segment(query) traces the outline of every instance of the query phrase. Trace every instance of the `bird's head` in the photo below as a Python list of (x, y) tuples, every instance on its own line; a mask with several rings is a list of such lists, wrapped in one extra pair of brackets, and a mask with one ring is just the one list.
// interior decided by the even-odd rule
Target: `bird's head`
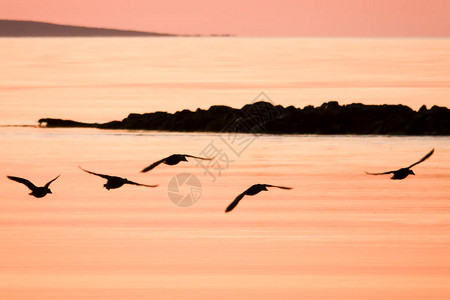
[(48, 187), (44, 187), (43, 191), (48, 194), (52, 194), (52, 192)]
[(182, 161), (188, 161), (186, 157), (187, 156), (182, 156)]
[(408, 174), (415, 175), (415, 173), (410, 169)]
[(261, 190), (266, 191), (268, 191), (267, 187), (263, 185), (261, 189)]
[(110, 187), (108, 183), (106, 183), (102, 186), (108, 190), (110, 189)]

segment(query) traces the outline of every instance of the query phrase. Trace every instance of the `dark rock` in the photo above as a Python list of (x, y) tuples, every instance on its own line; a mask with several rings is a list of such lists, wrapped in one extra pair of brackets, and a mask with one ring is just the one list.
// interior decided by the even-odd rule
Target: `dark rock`
[(341, 106), (337, 101), (330, 101), (318, 107), (309, 105), (302, 109), (291, 106), (285, 108), (265, 102), (259, 102), (246, 105), (240, 109), (236, 109), (221, 105), (212, 106), (207, 110), (197, 109), (196, 111), (184, 110), (172, 114), (165, 112), (159, 112), (140, 114), (133, 113), (121, 121), (114, 121), (102, 124), (94, 123), (85, 123), (67, 120), (48, 118), (39, 120), (40, 124), (49, 127), (91, 127), (109, 129), (126, 129), (197, 132), (201, 131), (210, 132), (272, 133), (277, 134), (365, 134), (394, 135), (450, 135), (450, 110), (445, 107), (434, 106), (428, 110), (424, 105), (417, 112), (404, 105), (367, 105), (356, 103)]

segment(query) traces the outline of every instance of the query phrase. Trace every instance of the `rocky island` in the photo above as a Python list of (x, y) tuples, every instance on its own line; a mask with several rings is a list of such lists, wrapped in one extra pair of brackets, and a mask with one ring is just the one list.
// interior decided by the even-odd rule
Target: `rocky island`
[(224, 132), (286, 134), (326, 134), (389, 135), (450, 135), (450, 110), (445, 107), (434, 106), (428, 110), (424, 105), (417, 112), (405, 105), (367, 105), (356, 103), (345, 105), (334, 101), (325, 103), (317, 107), (309, 106), (300, 109), (293, 106), (284, 107), (279, 105), (275, 106), (267, 102), (258, 102), (246, 105), (240, 109), (233, 108), (226, 106), (211, 106), (208, 110), (198, 109), (194, 111), (184, 110), (173, 113), (161, 112), (146, 113), (142, 114), (131, 113), (123, 120), (104, 123), (87, 123), (51, 118), (43, 118), (38, 121), (40, 126), (53, 127), (88, 127), (104, 129), (146, 130), (163, 131), (194, 132)]

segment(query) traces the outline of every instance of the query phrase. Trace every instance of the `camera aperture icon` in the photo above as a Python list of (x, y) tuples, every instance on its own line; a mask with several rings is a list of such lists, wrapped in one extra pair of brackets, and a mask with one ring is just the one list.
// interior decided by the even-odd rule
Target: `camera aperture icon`
[(180, 207), (188, 207), (192, 206), (200, 199), (202, 192), (202, 188), (200, 180), (194, 175), (189, 173), (180, 173), (175, 176), (169, 181), (168, 186), (168, 196), (171, 201), (176, 205)]

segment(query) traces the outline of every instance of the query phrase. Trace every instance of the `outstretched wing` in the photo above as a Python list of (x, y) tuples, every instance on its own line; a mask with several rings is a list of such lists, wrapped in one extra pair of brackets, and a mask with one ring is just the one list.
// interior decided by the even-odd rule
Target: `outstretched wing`
[(160, 160), (153, 163), (147, 167), (142, 170), (141, 172), (146, 172), (151, 170), (160, 164), (164, 162), (166, 158), (164, 158)]
[(411, 168), (416, 165), (424, 161), (430, 157), (434, 152), (434, 147), (432, 150), (421, 159), (415, 163), (409, 166), (408, 169)]
[(282, 189), (286, 189), (288, 190), (292, 189), (291, 187), (287, 187), (279, 186), (274, 185), (264, 184), (264, 186), (269, 187), (274, 187)]
[(114, 176), (106, 175), (93, 172), (89, 171), (84, 169), (79, 166), (80, 169), (86, 172), (94, 175), (99, 176), (108, 180), (113, 179), (111, 178), (116, 177)]
[(366, 174), (373, 175), (384, 175), (393, 173), (396, 171), (387, 171), (389, 172), (375, 173), (365, 172)]
[(33, 183), (26, 179), (18, 177), (11, 176), (7, 176), (8, 178), (12, 180), (23, 184), (27, 186), (29, 189), (33, 191), (34, 190), (37, 188)]
[(61, 174), (59, 175), (55, 178), (47, 183), (45, 186), (45, 188), (48, 188), (52, 182), (56, 180)]
[(127, 184), (131, 184), (141, 186), (152, 187), (156, 187), (159, 185), (149, 185), (137, 183), (132, 181), (126, 180), (125, 184), (126, 183)]
[(233, 202), (232, 201), (226, 209), (225, 212), (228, 212), (234, 209), (243, 197), (247, 194), (244, 193), (246, 192), (242, 193), (235, 198)]
[(184, 155), (185, 157), (189, 157), (202, 160), (212, 160), (216, 157), (209, 158), (206, 158), (200, 157), (189, 155)]

